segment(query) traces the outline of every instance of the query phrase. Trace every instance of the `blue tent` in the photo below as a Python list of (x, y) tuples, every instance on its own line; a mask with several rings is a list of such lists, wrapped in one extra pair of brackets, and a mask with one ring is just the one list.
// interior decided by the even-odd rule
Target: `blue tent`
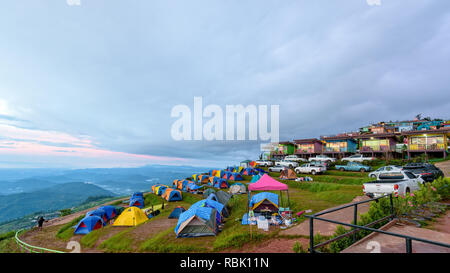
[(261, 177), (261, 175), (257, 174), (253, 176), (250, 182), (250, 183), (254, 183), (258, 181)]
[(101, 209), (105, 211), (108, 218), (108, 220), (109, 220), (115, 217), (116, 215), (117, 217), (117, 211), (115, 207), (110, 205), (106, 205), (106, 206), (99, 207), (99, 209)]
[(165, 199), (170, 202), (173, 201), (180, 201), (182, 200), (182, 196), (179, 190), (172, 190), (169, 194), (168, 198), (165, 193), (164, 197)]
[(133, 193), (133, 194), (131, 198), (136, 197), (142, 197), (143, 199), (143, 192), (137, 192)]
[(268, 173), (268, 172), (260, 168), (255, 168), (254, 170), (259, 172), (260, 173), (265, 174), (263, 173)]
[(229, 184), (228, 184), (227, 180), (223, 179), (218, 179), (216, 180), (215, 180), (212, 186), (216, 188), (229, 188)]
[(218, 199), (215, 193), (211, 193), (206, 199), (208, 200), (212, 200), (218, 202)]
[(105, 224), (101, 218), (97, 216), (87, 216), (80, 221), (75, 228), (74, 234), (87, 234), (94, 230), (98, 229), (104, 226)]
[(171, 213), (168, 218), (171, 219), (178, 219), (181, 214), (186, 211), (183, 207), (176, 207)]
[(262, 210), (269, 210), (274, 211), (272, 212), (278, 211), (279, 205), (278, 198), (279, 200), (278, 195), (270, 192), (262, 192), (252, 196), (252, 197), (249, 204), (252, 210), (256, 212)]
[(182, 237), (214, 236), (216, 235), (217, 231), (217, 224), (215, 220), (216, 210), (210, 207), (192, 207), (182, 213), (179, 217), (177, 225), (175, 228), (175, 232), (177, 236), (177, 238)]
[(204, 199), (192, 204), (191, 208), (194, 207), (210, 207), (216, 209), (216, 219), (217, 223), (221, 223), (222, 221), (222, 215), (224, 207), (225, 206), (220, 203), (211, 199)]
[(88, 211), (85, 216), (97, 216), (101, 218), (104, 222), (106, 222), (110, 219), (107, 215), (106, 211), (100, 208), (95, 209), (97, 210)]
[(135, 206), (142, 209), (144, 206), (144, 198), (142, 197), (135, 197), (133, 198), (134, 197), (130, 198), (129, 206), (132, 207), (130, 206)]

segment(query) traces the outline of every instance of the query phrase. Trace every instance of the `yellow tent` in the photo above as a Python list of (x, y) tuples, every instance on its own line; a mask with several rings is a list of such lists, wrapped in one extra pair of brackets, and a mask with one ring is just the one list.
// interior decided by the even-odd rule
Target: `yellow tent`
[(136, 207), (133, 206), (126, 209), (118, 216), (118, 218), (114, 221), (113, 226), (135, 226), (140, 224), (148, 220), (148, 218), (144, 212), (140, 209)]
[(239, 174), (244, 168), (245, 167), (239, 166), (238, 170)]
[(192, 174), (192, 178), (195, 180), (193, 181), (197, 181), (197, 176), (199, 175), (195, 174), (193, 176)]
[(217, 170), (215, 174), (212, 175), (220, 178), (221, 177), (220, 174), (221, 176), (221, 171), (219, 170)]

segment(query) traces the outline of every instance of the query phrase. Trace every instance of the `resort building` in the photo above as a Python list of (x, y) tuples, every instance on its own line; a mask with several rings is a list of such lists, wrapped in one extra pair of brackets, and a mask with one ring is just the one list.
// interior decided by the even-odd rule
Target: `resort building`
[(301, 157), (309, 157), (312, 155), (320, 154), (323, 153), (323, 142), (318, 139), (315, 138), (311, 139), (307, 139), (293, 140), (296, 145), (296, 149), (295, 154), (296, 154)]
[(287, 141), (283, 142), (279, 142), (278, 145), (272, 153), (271, 156), (271, 158), (276, 160), (281, 159), (282, 159), (287, 155), (293, 155), (295, 152), (296, 147), (295, 143)]
[(344, 135), (345, 136), (340, 136), (322, 137), (321, 139), (325, 142), (323, 152), (325, 154), (331, 155), (333, 157), (343, 157), (347, 155), (348, 154), (355, 153), (357, 148), (357, 142), (354, 138), (350, 136)]
[(412, 131), (402, 133), (407, 139), (407, 149), (408, 159), (416, 155), (424, 153), (426, 156), (433, 155), (437, 155), (441, 154), (445, 159), (447, 155), (448, 144), (450, 135), (450, 128), (446, 127), (442, 127), (441, 129), (432, 130)]
[(396, 135), (393, 133), (387, 133), (383, 134), (369, 134), (361, 135), (354, 138), (358, 141), (359, 151), (362, 154), (370, 155), (373, 157), (380, 155), (384, 156), (386, 158), (393, 157), (396, 150), (396, 144), (398, 143)]

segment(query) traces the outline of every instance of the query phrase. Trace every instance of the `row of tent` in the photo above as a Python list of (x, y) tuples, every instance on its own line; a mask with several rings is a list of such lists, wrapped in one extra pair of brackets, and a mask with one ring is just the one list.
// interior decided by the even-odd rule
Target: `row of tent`
[(107, 222), (117, 216), (117, 211), (115, 207), (110, 205), (106, 206), (103, 206), (91, 211), (87, 212), (84, 218), (79, 221), (75, 228), (74, 234), (87, 234), (93, 230), (99, 229), (107, 224)]
[(227, 180), (226, 179), (215, 176), (212, 176), (204, 174), (199, 174), (201, 175), (194, 174), (192, 177), (193, 180), (198, 183), (203, 184), (207, 184), (210, 186), (221, 189), (229, 188), (229, 184)]
[(219, 192), (210, 193), (208, 197), (193, 204), (189, 209), (182, 212), (182, 209), (178, 208), (174, 214), (179, 213), (178, 220), (175, 230), (177, 238), (182, 237), (216, 236), (218, 230), (218, 226), (222, 223), (224, 218), (228, 217), (229, 213), (226, 207), (231, 195), (222, 191), (217, 191)]
[(171, 188), (166, 185), (158, 184), (152, 186), (152, 192), (157, 195), (160, 196), (169, 202), (176, 201), (181, 201), (182, 199), (182, 191), (175, 188)]

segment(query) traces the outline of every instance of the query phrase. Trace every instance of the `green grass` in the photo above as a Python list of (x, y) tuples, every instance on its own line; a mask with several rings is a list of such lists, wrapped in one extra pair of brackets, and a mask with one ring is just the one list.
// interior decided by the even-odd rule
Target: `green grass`
[(101, 243), (98, 247), (98, 248), (103, 250), (106, 252), (132, 252), (133, 240), (129, 234), (135, 227), (131, 228), (127, 229), (116, 234)]
[(85, 235), (81, 238), (80, 242), (83, 247), (87, 247), (90, 248), (94, 247), (98, 240), (102, 235), (106, 234), (111, 230), (112, 226), (107, 226), (100, 229), (94, 230), (89, 233)]

